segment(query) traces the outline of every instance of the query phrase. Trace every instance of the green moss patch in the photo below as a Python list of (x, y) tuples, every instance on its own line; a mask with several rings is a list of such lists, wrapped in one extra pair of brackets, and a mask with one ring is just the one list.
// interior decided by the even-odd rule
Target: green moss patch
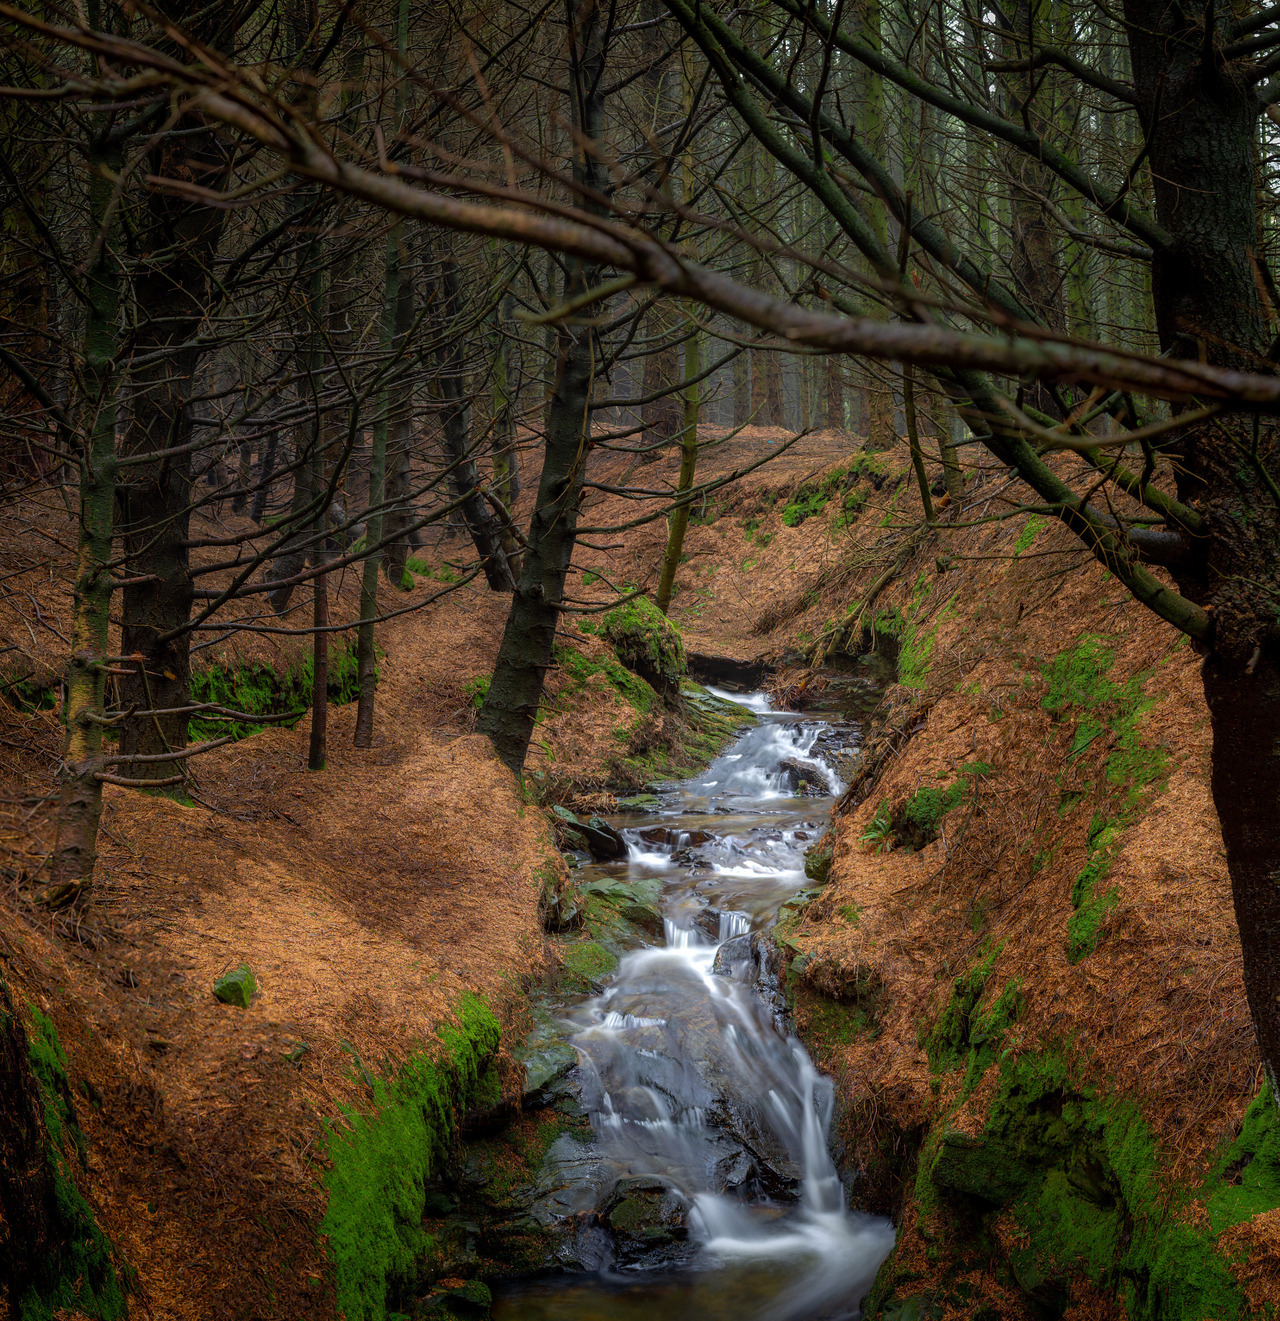
[[(1207, 1191), (1207, 1202), (1221, 1212), (1208, 1227), (1192, 1214), (1193, 1190), (1168, 1186), (1153, 1136), (1134, 1103), (1104, 1096), (1077, 1082), (1061, 1057), (1028, 1055), (1004, 1063), (998, 1092), (983, 1132), (975, 1137), (943, 1128), (930, 1138), (921, 1166), (932, 1186), (946, 1195), (970, 1199), (970, 1206), (1002, 1207), (1011, 1211), (1025, 1238), (1010, 1250), (1008, 1261), (1018, 1285), (1035, 1300), (1059, 1299), (1058, 1314), (1070, 1299), (1072, 1277), (1085, 1277), (1096, 1288), (1119, 1299), (1132, 1321), (1226, 1321), (1241, 1315), (1242, 1299), (1226, 1261), (1213, 1246), (1221, 1229), (1256, 1210), (1280, 1204), (1272, 1171), (1233, 1205), (1222, 1179), (1232, 1167), (1229, 1151)], [(1237, 1143), (1275, 1155), (1276, 1120), (1264, 1116), (1267, 1099)]]
[(561, 948), (561, 959), (565, 983), (571, 989), (585, 993), (598, 988), (617, 968), (618, 958), (598, 941), (589, 939), (570, 942)]
[[(52, 1021), (31, 1005), (34, 1031), (27, 1034), (29, 1059), (39, 1092), (45, 1135), (45, 1154), (54, 1187), (53, 1221), (56, 1232), (40, 1277), (15, 1304), (20, 1321), (51, 1321), (65, 1310), (88, 1315), (98, 1321), (114, 1321), (127, 1315), (125, 1292), (114, 1264), (111, 1244), (97, 1225), (92, 1208), (78, 1187), (74, 1166), (85, 1168), (87, 1144), (77, 1121), (68, 1076), (68, 1062)], [(7, 992), (0, 1000), (0, 1013), (9, 1014)]]
[(781, 521), (785, 526), (795, 527), (824, 512), (832, 502), (837, 502), (836, 527), (846, 526), (855, 520), (867, 503), (867, 490), (858, 485), (865, 479), (878, 488), (884, 481), (888, 471), (883, 460), (877, 456), (860, 454), (851, 463), (834, 468), (819, 478), (805, 482), (797, 487), (781, 511)]
[[(309, 652), (297, 666), (281, 673), (264, 664), (254, 663), (228, 670), (217, 666), (191, 672), (189, 692), (193, 703), (214, 703), (251, 716), (278, 716), (293, 713), (300, 719), (310, 705), (313, 691), (314, 660)], [(358, 661), (355, 646), (331, 646), (328, 659), (327, 695), (330, 703), (343, 704), (356, 700), (359, 695)], [(192, 717), (189, 730), (193, 741), (230, 735), (237, 739), (259, 732), (267, 726), (251, 721), (228, 722)]]
[(368, 1113), (344, 1108), (341, 1120), (327, 1125), (326, 1151), (333, 1167), (326, 1180), (330, 1200), (322, 1226), (334, 1269), (338, 1308), (348, 1321), (384, 1321), (390, 1304), (412, 1292), (435, 1248), (434, 1237), (423, 1225), (425, 1186), (453, 1149), (462, 1111), (482, 1100), (494, 1081), (490, 1065), (499, 1043), (500, 1027), (491, 1009), (479, 997), (467, 996), (459, 1008), (459, 1022), (440, 1029), (441, 1049), (413, 1056), (393, 1080), (369, 1074), (374, 1104)]
[(1107, 916), (1119, 901), (1119, 889), (1106, 881), (1121, 848), (1123, 832), (1141, 816), (1152, 794), (1167, 782), (1169, 759), (1163, 747), (1145, 745), (1142, 738), (1142, 717), (1155, 704), (1142, 691), (1154, 671), (1145, 669), (1122, 683), (1110, 678), (1115, 647), (1107, 639), (1092, 634), (1059, 654), (1041, 669), (1047, 689), (1040, 705), (1059, 723), (1074, 722), (1067, 757), (1079, 757), (1105, 737), (1104, 773), (1109, 787), (1107, 810), (1095, 815), (1088, 831), (1086, 862), (1073, 883), (1071, 895), (1073, 913), (1068, 923), (1067, 952), (1071, 963), (1078, 963), (1096, 948)]
[(952, 996), (923, 1044), (933, 1072), (943, 1073), (964, 1065), (966, 1072), (961, 1094), (967, 1096), (987, 1069), (994, 1063), (1004, 1035), (1020, 1016), (1024, 1003), (1018, 982), (1012, 979), (985, 1008), (981, 1006), (1000, 948), (991, 951), (972, 968), (954, 979)]
[(676, 627), (645, 597), (637, 597), (604, 614), (599, 625), (599, 634), (613, 649), (621, 665), (638, 676), (667, 701), (674, 701), (679, 695), (681, 681), (687, 672), (687, 660), (683, 642)]

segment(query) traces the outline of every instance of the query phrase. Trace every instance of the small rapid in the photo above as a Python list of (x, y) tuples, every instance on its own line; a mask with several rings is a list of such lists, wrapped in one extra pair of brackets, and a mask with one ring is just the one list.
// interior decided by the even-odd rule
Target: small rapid
[(628, 952), (602, 992), (561, 1010), (578, 1056), (582, 1106), (590, 1117), (595, 1158), (619, 1184), (661, 1185), (686, 1228), (679, 1247), (637, 1263), (616, 1263), (602, 1240), (594, 1274), (526, 1285), (500, 1298), (494, 1314), (507, 1321), (648, 1316), (658, 1299), (671, 1318), (732, 1316), (735, 1321), (841, 1321), (859, 1316), (859, 1305), (895, 1237), (888, 1221), (851, 1211), (829, 1147), (834, 1091), (789, 1029), (763, 933), (776, 921), (780, 907), (806, 885), (803, 853), (820, 834), (832, 797), (844, 787), (826, 754), (833, 732), (826, 723), (772, 710), (765, 695), (716, 694), (750, 708), (760, 719), (704, 772), (665, 797), (661, 813), (616, 820), (629, 849), (627, 860), (592, 869), (614, 879), (661, 878), (666, 943)]

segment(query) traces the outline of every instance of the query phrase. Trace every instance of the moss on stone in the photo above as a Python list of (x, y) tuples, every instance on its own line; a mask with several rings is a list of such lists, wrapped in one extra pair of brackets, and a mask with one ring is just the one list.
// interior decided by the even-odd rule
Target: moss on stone
[(560, 951), (565, 980), (571, 988), (586, 992), (598, 987), (617, 967), (617, 957), (596, 940), (578, 940), (564, 945)]
[(96, 1321), (114, 1321), (127, 1315), (125, 1289), (114, 1265), (112, 1246), (97, 1224), (92, 1208), (81, 1191), (73, 1168), (77, 1164), (85, 1168), (87, 1144), (75, 1114), (68, 1074), (68, 1061), (52, 1021), (33, 1006), (29, 1007), (35, 1031), (27, 1033), (29, 1058), (40, 1095), (45, 1133), (45, 1158), (53, 1178), (55, 1236), (41, 1276), (15, 1304), (20, 1321), (49, 1321), (68, 1312), (86, 1315)]
[(681, 680), (687, 672), (687, 661), (683, 642), (678, 631), (662, 613), (645, 597), (637, 597), (605, 613), (599, 625), (600, 636), (611, 645), (622, 665), (643, 679), (666, 700), (673, 701), (679, 694)]
[(243, 1009), (248, 1008), (252, 997), (258, 991), (258, 984), (252, 971), (247, 964), (242, 964), (222, 974), (214, 983), (213, 994), (220, 1002)]
[(820, 885), (827, 885), (833, 860), (833, 843), (829, 837), (825, 836), (806, 851), (804, 869), (806, 876)]
[(389, 1300), (413, 1289), (432, 1253), (435, 1240), (422, 1224), (425, 1186), (452, 1149), (462, 1111), (480, 1101), (492, 1076), (488, 1071), (500, 1037), (499, 1023), (486, 1002), (470, 994), (460, 1003), (457, 1023), (440, 1028), (441, 1049), (412, 1056), (393, 1080), (371, 1074), (375, 1104), (369, 1113), (344, 1108), (341, 1121), (327, 1124), (327, 1151), (332, 1167), (326, 1181), (330, 1201), (322, 1224), (334, 1270), (338, 1308), (348, 1321), (385, 1321)]

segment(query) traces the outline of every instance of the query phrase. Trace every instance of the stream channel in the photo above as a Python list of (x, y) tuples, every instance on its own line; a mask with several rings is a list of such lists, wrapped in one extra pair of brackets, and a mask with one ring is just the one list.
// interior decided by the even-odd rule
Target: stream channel
[[(805, 887), (804, 853), (823, 831), (834, 796), (843, 789), (837, 768), (857, 741), (852, 724), (773, 710), (764, 695), (712, 692), (748, 707), (759, 719), (701, 777), (670, 787), (655, 810), (610, 818), (627, 843), (627, 858), (582, 867), (575, 875), (580, 883), (659, 881), (666, 941), (627, 952), (599, 994), (554, 1005), (561, 1031), (578, 1055), (568, 1081), (592, 1125), (589, 1143), (562, 1137), (572, 1154), (554, 1150), (542, 1211), (577, 1219), (573, 1273), (499, 1286), (492, 1315), (500, 1321), (623, 1321), (662, 1314), (664, 1321), (830, 1321), (853, 1318), (895, 1236), (889, 1221), (852, 1211), (828, 1145), (834, 1091), (790, 1029), (778, 982), (776, 946), (761, 936)], [(622, 1190), (649, 1196), (650, 1218), (628, 1238), (625, 1215), (603, 1221)]]

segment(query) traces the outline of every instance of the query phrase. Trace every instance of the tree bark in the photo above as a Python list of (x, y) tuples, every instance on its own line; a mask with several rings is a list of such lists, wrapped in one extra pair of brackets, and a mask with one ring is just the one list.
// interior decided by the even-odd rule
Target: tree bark
[(80, 521), (72, 622), (72, 648), (67, 671), (64, 715), (67, 733), (61, 773), (61, 795), (57, 835), (51, 863), (51, 887), (46, 900), (55, 905), (82, 900), (92, 885), (102, 801), (102, 743), (107, 671), (109, 609), (112, 587), (108, 563), (111, 558), (116, 487), (117, 366), (120, 269), (117, 251), (118, 229), (113, 180), (118, 177), (123, 155), (118, 147), (94, 141), (89, 145), (89, 197), (93, 256), (85, 277), (87, 296), (83, 370), (88, 428), (80, 458)]
[[(571, 563), (590, 438), (589, 405), (595, 370), (595, 346), (591, 328), (557, 323), (557, 357), (554, 385), (546, 420), (544, 462), (521, 570), (489, 689), (479, 716), (478, 729), (489, 737), (500, 758), (517, 776), (521, 775), (535, 723), (546, 671), (551, 663), (565, 580)], [(601, 142), (604, 128), (601, 86), (605, 55), (596, 0), (566, 0), (574, 125), (581, 138)], [(589, 188), (607, 194), (610, 180), (595, 155), (579, 150), (575, 160), (575, 177)], [(563, 297), (567, 300), (590, 289), (598, 280), (597, 270), (573, 259), (567, 266)]]
[[(1174, 572), (1183, 595), (1212, 609), (1213, 627), (1202, 675), (1213, 728), (1212, 788), (1224, 839), (1242, 950), (1244, 980), (1264, 1067), (1280, 1104), (1280, 1070), (1280, 641), (1275, 602), (1280, 596), (1280, 469), (1276, 422), (1236, 414), (1188, 431), (1177, 452), (1177, 497), (1203, 511), (1207, 534), (1203, 562)], [(1179, 9), (1149, 0), (1129, 0), (1125, 7), (1134, 80), (1150, 137), (1148, 143), (1157, 217), (1174, 241), (1152, 261), (1153, 297), (1160, 348), (1169, 354), (1252, 371), (1267, 370), (1270, 334), (1255, 257), (1258, 227), (1255, 139), (1258, 105), (1250, 86), (1206, 55), (1205, 24), (1216, 21), (1211, 3)]]
[[(503, 543), (501, 526), (490, 512), (481, 492), (478, 469), (471, 450), (470, 411), (465, 388), (465, 343), (461, 335), (453, 335), (444, 356), (440, 387), (446, 404), (442, 419), (444, 447), (450, 462), (452, 487), (462, 503), (462, 512), (490, 589), (497, 591), (514, 591), (515, 580)], [(448, 258), (443, 261), (440, 275), (445, 317), (456, 322), (461, 321), (462, 307), (461, 286), (456, 262)]]
[[(145, 249), (133, 280), (137, 351), (158, 356), (160, 361), (133, 374), (134, 400), (123, 446), (127, 457), (159, 456), (148, 463), (133, 466), (119, 493), (119, 528), (130, 560), (128, 582), (121, 592), (121, 651), (128, 659), (120, 686), (122, 704), (141, 712), (122, 723), (120, 752), (152, 757), (186, 747), (189, 717), (180, 710), (189, 702), (190, 634), (185, 631), (193, 598), (188, 549), (192, 492), (192, 454), (163, 452), (188, 446), (192, 437), (190, 398), (203, 351), (192, 346), (208, 306), (212, 268), (227, 212), (158, 191), (148, 197)], [(186, 137), (159, 150), (155, 173), (166, 176), (187, 168), (192, 155), (204, 165), (209, 186), (216, 187), (227, 163), (212, 140), (200, 147)], [(125, 777), (167, 781), (184, 772), (184, 761), (140, 761), (123, 763)], [(149, 707), (176, 712), (168, 715), (147, 715)]]
[[(680, 437), (681, 461), (676, 491), (678, 498), (693, 487), (698, 453), (697, 429), (699, 416), (699, 393), (697, 379), (700, 370), (699, 335), (695, 333), (686, 341), (684, 351), (685, 381), (683, 425)], [(689, 519), (689, 503), (680, 503), (669, 515), (668, 536), (655, 603), (664, 616), (668, 611), (674, 590), (674, 581), (683, 553), (683, 546)]]

